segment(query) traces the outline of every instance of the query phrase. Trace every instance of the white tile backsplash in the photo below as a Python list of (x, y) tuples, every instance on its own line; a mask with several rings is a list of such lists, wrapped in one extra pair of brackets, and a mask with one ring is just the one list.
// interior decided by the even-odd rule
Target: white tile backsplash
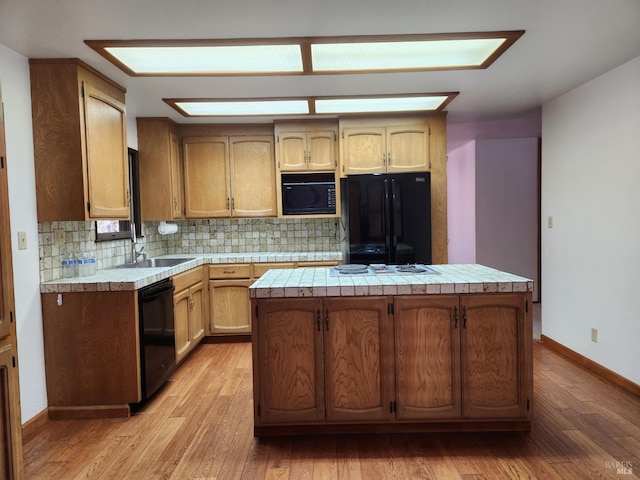
[[(138, 237), (138, 243), (150, 257), (166, 254), (247, 253), (274, 252), (323, 252), (340, 250), (338, 219), (217, 219), (211, 220), (177, 221), (178, 233), (162, 236), (157, 232), (158, 222), (143, 222), (144, 236)], [(108, 268), (129, 261), (131, 243), (130, 239), (95, 242), (95, 222), (43, 222), (38, 224), (39, 232), (40, 282), (62, 279), (61, 259), (66, 252), (72, 252), (76, 255), (82, 252), (90, 252), (95, 254), (98, 269)], [(64, 242), (56, 244), (54, 238), (56, 229), (65, 231)]]

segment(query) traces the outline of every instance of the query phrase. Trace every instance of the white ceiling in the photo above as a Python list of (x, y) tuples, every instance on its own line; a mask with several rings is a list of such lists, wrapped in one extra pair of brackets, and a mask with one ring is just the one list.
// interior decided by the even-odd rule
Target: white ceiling
[[(27, 57), (77, 57), (126, 87), (128, 114), (136, 116), (167, 116), (179, 122), (244, 122), (250, 119), (185, 119), (163, 102), (161, 98), (204, 97), (270, 97), (459, 91), (460, 95), (447, 107), (450, 123), (470, 124), (481, 120), (521, 116), (537, 110), (544, 103), (640, 54), (640, 0), (227, 0), (0, 0), (0, 43)], [(84, 40), (112, 39), (235, 38), (461, 32), (522, 29), (526, 33), (488, 69), (412, 73), (226, 78), (134, 78), (128, 76), (85, 45)]]

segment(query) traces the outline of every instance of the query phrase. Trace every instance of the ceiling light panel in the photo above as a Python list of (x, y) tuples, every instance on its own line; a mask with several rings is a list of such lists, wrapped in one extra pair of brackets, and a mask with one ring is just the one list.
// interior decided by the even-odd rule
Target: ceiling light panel
[(401, 41), (362, 43), (324, 43), (311, 45), (313, 70), (317, 72), (414, 70), (479, 67), (505, 42), (505, 38), (482, 38), (472, 39), (417, 41)]
[(317, 99), (315, 103), (315, 109), (317, 114), (352, 113), (404, 112), (419, 111), (436, 111), (450, 98), (447, 94), (440, 96), (414, 96), (392, 97), (368, 97), (346, 98), (324, 99)]
[(246, 45), (200, 46), (196, 45), (172, 46), (118, 46), (104, 47), (107, 53), (136, 75), (170, 75), (174, 74), (191, 75), (283, 73), (301, 73), (303, 69), (301, 49), (299, 44), (283, 44), (281, 45)]
[(292, 115), (309, 114), (309, 104), (307, 99), (271, 100), (224, 101), (216, 100), (204, 100), (194, 101), (165, 99), (165, 102), (177, 109), (185, 116), (251, 116)]

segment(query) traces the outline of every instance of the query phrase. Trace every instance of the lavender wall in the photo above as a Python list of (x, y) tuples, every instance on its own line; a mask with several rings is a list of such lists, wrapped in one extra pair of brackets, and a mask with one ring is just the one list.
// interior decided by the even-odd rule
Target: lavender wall
[(448, 220), (448, 263), (476, 263), (476, 248), (475, 177), (476, 172), (475, 163), (475, 141), (471, 141), (465, 145), (449, 153), (447, 165), (447, 198)]

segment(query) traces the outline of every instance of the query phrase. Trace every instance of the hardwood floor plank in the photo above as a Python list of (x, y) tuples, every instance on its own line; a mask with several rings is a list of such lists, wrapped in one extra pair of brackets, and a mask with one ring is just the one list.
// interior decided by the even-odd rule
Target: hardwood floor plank
[(251, 344), (218, 343), (202, 345), (186, 358), (167, 384), (150, 402), (128, 419), (60, 420), (42, 422), (41, 430), (24, 441), (26, 480), (67, 480), (78, 478), (97, 480), (143, 480), (161, 478), (180, 480), (261, 480), (269, 478), (281, 480), (458, 479), (514, 479), (621, 478), (615, 471), (616, 464), (636, 466), (636, 470), (622, 478), (640, 478), (640, 398), (631, 395), (583, 370), (538, 343), (534, 344), (534, 410), (531, 432), (361, 435), (253, 438)]

